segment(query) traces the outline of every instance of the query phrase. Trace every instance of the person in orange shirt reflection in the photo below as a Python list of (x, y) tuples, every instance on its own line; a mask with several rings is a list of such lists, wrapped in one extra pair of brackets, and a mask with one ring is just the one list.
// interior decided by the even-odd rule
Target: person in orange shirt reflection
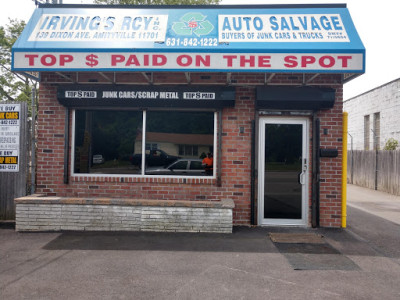
[(202, 161), (203, 167), (204, 165), (206, 175), (213, 175), (213, 157), (211, 153), (209, 152), (207, 155)]

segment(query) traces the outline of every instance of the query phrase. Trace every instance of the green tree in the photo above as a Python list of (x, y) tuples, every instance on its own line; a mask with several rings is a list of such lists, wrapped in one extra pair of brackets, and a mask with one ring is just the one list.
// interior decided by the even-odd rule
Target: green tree
[(9, 19), (9, 24), (4, 27), (0, 25), (0, 101), (12, 101), (29, 102), (31, 98), (31, 92), (32, 88), (35, 84), (34, 82), (26, 77), (11, 71), (11, 48), (19, 36), (26, 25), (24, 21), (13, 19)]
[(97, 4), (122, 5), (213, 5), (220, 4), (218, 3), (222, 0), (97, 0), (93, 1)]

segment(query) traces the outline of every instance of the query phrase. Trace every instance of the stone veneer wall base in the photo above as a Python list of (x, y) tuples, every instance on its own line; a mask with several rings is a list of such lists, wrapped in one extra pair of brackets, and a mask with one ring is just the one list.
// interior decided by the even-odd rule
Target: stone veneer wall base
[(16, 230), (21, 232), (28, 231), (142, 231), (165, 232), (199, 232), (222, 233), (232, 233), (232, 212), (234, 205), (233, 200), (211, 201), (179, 201), (122, 199), (100, 198), (89, 199), (81, 198), (47, 197), (40, 195), (34, 195), (16, 199)]

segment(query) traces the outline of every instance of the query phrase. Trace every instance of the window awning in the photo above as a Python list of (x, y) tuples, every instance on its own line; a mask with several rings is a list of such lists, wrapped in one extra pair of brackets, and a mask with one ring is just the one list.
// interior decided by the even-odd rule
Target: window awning
[(233, 107), (235, 103), (235, 89), (232, 87), (227, 87), (215, 86), (211, 87), (201, 86), (141, 86), (128, 85), (123, 86), (117, 85), (110, 86), (70, 85), (58, 87), (57, 96), (58, 101), (64, 106), (73, 108), (82, 107), (107, 107), (111, 106), (145, 108), (160, 107), (192, 108), (213, 109), (228, 107)]
[(335, 90), (331, 88), (301, 87), (293, 87), (287, 86), (283, 87), (279, 86), (265, 86), (256, 88), (256, 105), (258, 109), (263, 109), (286, 110), (290, 109), (307, 110), (315, 110), (329, 109), (334, 106), (335, 98)]
[(210, 72), (278, 72), (321, 73), (365, 73), (365, 50), (352, 21), (348, 10), (344, 4), (331, 5), (281, 5), (259, 6), (145, 6), (41, 5), (35, 11), (20, 37), (12, 48), (13, 59), (12, 70), (28, 72), (47, 71), (149, 71)]

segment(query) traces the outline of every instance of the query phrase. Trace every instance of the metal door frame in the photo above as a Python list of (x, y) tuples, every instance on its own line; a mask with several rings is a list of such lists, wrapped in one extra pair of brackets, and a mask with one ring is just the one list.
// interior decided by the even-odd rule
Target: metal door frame
[[(261, 117), (259, 120), (259, 131), (258, 164), (258, 224), (261, 226), (307, 226), (308, 222), (308, 206), (309, 198), (308, 200), (309, 177), (310, 165), (311, 167), (309, 156), (309, 119), (301, 117), (288, 118), (280, 117)], [(303, 126), (302, 131), (302, 160), (306, 159), (307, 168), (304, 175), (305, 180), (302, 186), (302, 206), (301, 219), (265, 219), (263, 215), (264, 211), (264, 202), (265, 158), (265, 124), (299, 124)]]

